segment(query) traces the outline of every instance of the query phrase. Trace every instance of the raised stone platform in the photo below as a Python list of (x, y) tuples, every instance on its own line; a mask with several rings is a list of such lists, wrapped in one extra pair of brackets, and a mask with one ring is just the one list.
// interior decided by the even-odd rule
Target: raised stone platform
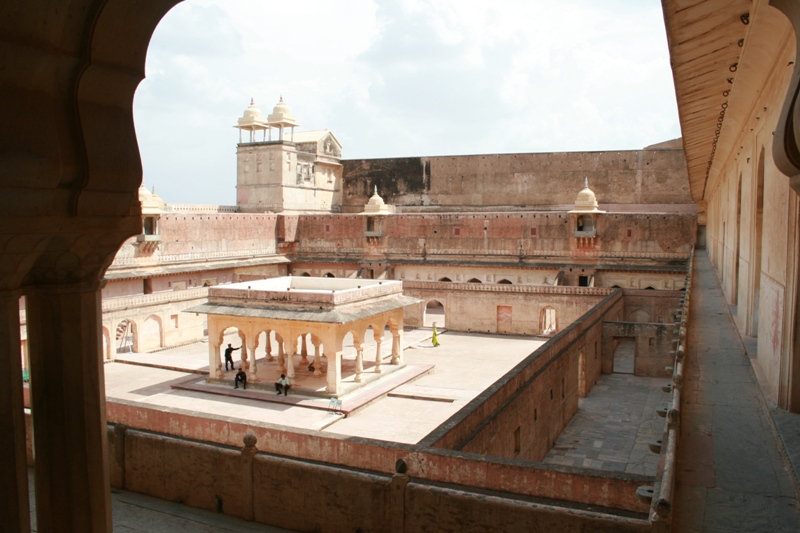
[(392, 390), (409, 383), (430, 372), (436, 365), (407, 365), (387, 374), (373, 375), (367, 383), (359, 383), (360, 387), (336, 401), (315, 389), (300, 386), (291, 388), (289, 396), (279, 395), (274, 391), (274, 382), (261, 382), (254, 384), (249, 384), (247, 389), (233, 389), (233, 380), (206, 380), (206, 378), (193, 376), (183, 381), (171, 385), (172, 389), (186, 390), (295, 406), (331, 411), (347, 416), (383, 396), (390, 395)]

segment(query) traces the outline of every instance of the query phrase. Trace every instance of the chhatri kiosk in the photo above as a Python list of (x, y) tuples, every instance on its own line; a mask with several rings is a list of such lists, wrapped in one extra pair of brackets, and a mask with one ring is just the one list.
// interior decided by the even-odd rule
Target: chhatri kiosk
[[(388, 280), (300, 277), (289, 276), (210, 287), (208, 302), (186, 311), (208, 314), (209, 357), (209, 381), (228, 379), (221, 358), (221, 347), (226, 329), (236, 327), (242, 342), (240, 366), (247, 372), (248, 385), (275, 379), (271, 337), (273, 332), (278, 351), (277, 364), (293, 383), (299, 372), (325, 378), (324, 396), (339, 397), (354, 387), (343, 387), (342, 370), (343, 341), (348, 333), (352, 334), (356, 353), (354, 383), (366, 381), (368, 377), (364, 369), (364, 341), (368, 329), (372, 328), (377, 347), (371, 374), (385, 373), (381, 344), (387, 325), (392, 336), (392, 347), (390, 365), (403, 366), (402, 336), (404, 307), (418, 303), (417, 299), (402, 295), (402, 281)], [(266, 333), (264, 353), (267, 368), (260, 373), (255, 359), (261, 333)], [(313, 362), (307, 359), (307, 341), (309, 337), (314, 348)]]

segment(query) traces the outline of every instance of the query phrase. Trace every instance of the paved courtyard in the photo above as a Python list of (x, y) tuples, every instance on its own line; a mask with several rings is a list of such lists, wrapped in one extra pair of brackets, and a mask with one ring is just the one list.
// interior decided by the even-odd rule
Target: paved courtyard
[(578, 410), (543, 461), (547, 463), (652, 476), (656, 474), (659, 459), (659, 455), (650, 451), (648, 445), (651, 441), (662, 438), (665, 420), (656, 414), (657, 408), (667, 403), (670, 397), (661, 390), (661, 385), (668, 382), (668, 378), (637, 377), (630, 374), (616, 374), (602, 374), (586, 398), (581, 399)]
[[(540, 346), (545, 341), (526, 337), (495, 336), (445, 331), (440, 334), (440, 346), (434, 349), (430, 340), (432, 330), (425, 328), (407, 330), (404, 335), (406, 369), (389, 372), (379, 380), (368, 383), (342, 398), (343, 404), (355, 404), (359, 407), (346, 417), (329, 409), (328, 399), (304, 397), (300, 395), (278, 396), (270, 390), (235, 390), (229, 385), (203, 384), (217, 393), (172, 388), (188, 381), (202, 381), (197, 373), (208, 371), (208, 344), (204, 342), (152, 353), (119, 355), (117, 361), (105, 365), (107, 397), (139, 402), (152, 406), (213, 414), (243, 420), (251, 420), (300, 428), (406, 443), (418, 442)], [(402, 372), (417, 372), (406, 380), (400, 379), (387, 390), (374, 391), (386, 380)], [(346, 349), (343, 380), (352, 382), (354, 354)], [(365, 354), (375, 353), (375, 342), (367, 338)], [(237, 336), (229, 335), (224, 342), (238, 346), (240, 342)], [(358, 400), (363, 394), (376, 396), (369, 402)], [(389, 369), (387, 354), (383, 367)], [(371, 366), (366, 364), (365, 375), (370, 372)], [(383, 355), (391, 351), (384, 348)]]

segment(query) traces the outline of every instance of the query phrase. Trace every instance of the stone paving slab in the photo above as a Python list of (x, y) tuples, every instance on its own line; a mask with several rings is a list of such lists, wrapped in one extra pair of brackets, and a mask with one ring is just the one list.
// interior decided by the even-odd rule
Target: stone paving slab
[(684, 388), (681, 431), (677, 460), (673, 532), (771, 533), (800, 531), (800, 514), (794, 485), (773, 432), (771, 419), (746, 353), (746, 346), (741, 340), (705, 251), (698, 251), (695, 258)]
[(662, 437), (665, 421), (656, 414), (656, 408), (668, 400), (668, 395), (661, 390), (665, 378), (638, 377), (631, 374), (603, 374), (599, 379), (586, 398), (581, 399), (578, 410), (542, 462), (601, 470), (655, 476), (660, 456), (650, 451), (649, 443)]

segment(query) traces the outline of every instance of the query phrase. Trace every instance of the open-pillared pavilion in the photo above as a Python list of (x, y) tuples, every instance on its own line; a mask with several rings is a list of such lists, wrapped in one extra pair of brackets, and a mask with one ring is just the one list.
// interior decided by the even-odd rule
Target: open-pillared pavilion
[(307, 364), (307, 338), (314, 347), (313, 372), (315, 376), (326, 376), (325, 394), (336, 398), (345, 392), (342, 386), (342, 355), (344, 340), (348, 333), (352, 334), (356, 354), (355, 383), (364, 380), (364, 340), (368, 329), (372, 328), (377, 346), (373, 373), (382, 373), (381, 341), (387, 325), (392, 336), (391, 365), (403, 366), (402, 336), (403, 332), (403, 311), (405, 307), (417, 303), (416, 299), (403, 295), (401, 281), (286, 276), (212, 287), (209, 291), (208, 302), (186, 311), (208, 314), (209, 358), (209, 381), (226, 379), (220, 352), (225, 330), (236, 327), (242, 340), (241, 367), (246, 370), (249, 383), (260, 383), (264, 378), (259, 374), (256, 356), (260, 335), (266, 332), (265, 355), (267, 361), (274, 361), (271, 338), (274, 331), (278, 354), (278, 363), (290, 381), (295, 379), (296, 355)]

